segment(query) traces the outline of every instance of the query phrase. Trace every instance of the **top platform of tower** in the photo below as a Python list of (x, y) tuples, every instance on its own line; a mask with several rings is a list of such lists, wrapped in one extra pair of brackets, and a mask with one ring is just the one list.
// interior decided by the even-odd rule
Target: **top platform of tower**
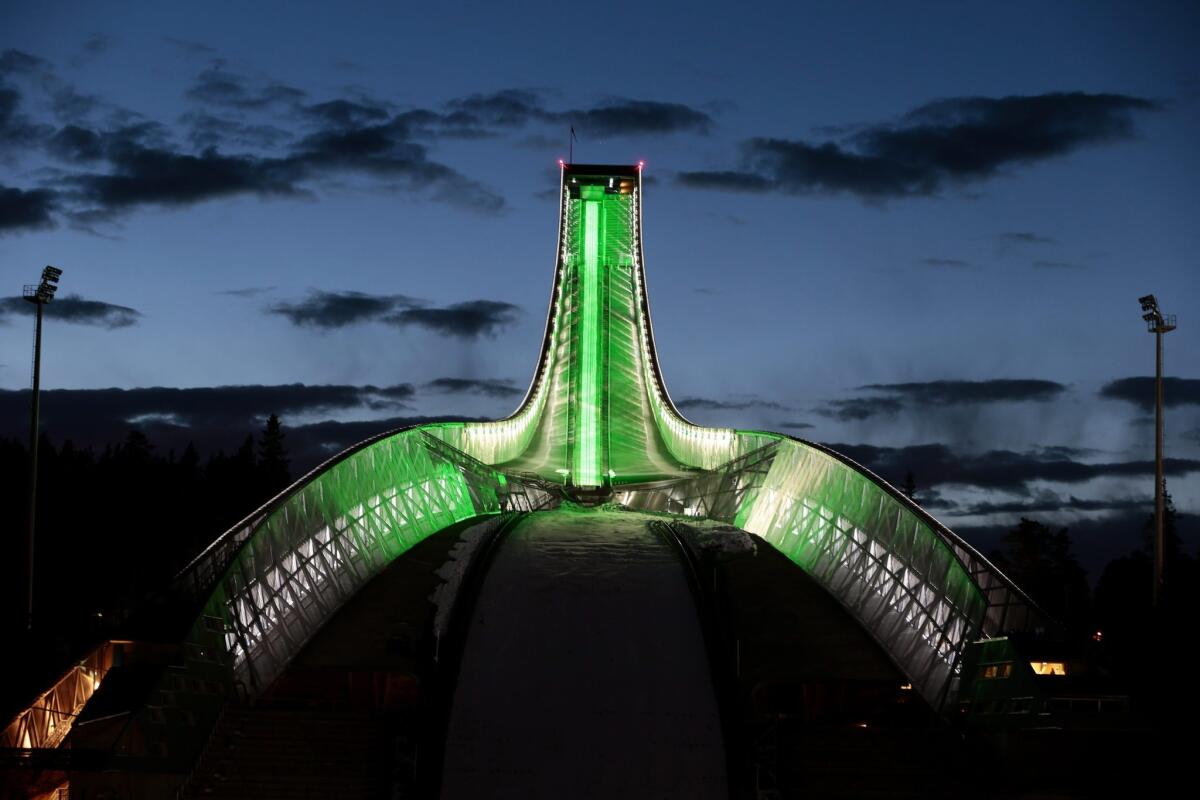
[(642, 163), (613, 165), (595, 164), (567, 163), (562, 164), (564, 174), (572, 176), (592, 176), (596, 177), (619, 176), (631, 177), (635, 178), (639, 176), (643, 167)]
[(631, 194), (638, 185), (643, 164), (622, 165), (572, 164), (562, 163), (562, 180), (565, 185), (604, 185), (607, 191), (612, 193)]

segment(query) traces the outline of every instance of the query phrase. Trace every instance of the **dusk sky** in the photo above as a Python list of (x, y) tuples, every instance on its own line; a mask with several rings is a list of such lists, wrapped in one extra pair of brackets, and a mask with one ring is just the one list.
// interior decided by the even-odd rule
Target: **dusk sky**
[(0, 6), (0, 258), (6, 299), (0, 300), (0, 435), (24, 436), (32, 324), (18, 292), (50, 263), (65, 270), (58, 299), (46, 310), (44, 428), (98, 446), (140, 423), (160, 442), (230, 447), (274, 410), (291, 429), (294, 456), (335, 450), (395, 420), (427, 416), (504, 417), (518, 404), (536, 364), (553, 270), (558, 168), (573, 124), (579, 163), (646, 163), (645, 261), (660, 357), (673, 399), (694, 422), (776, 430), (834, 445), (896, 483), (911, 469), (930, 512), (977, 542), (1023, 515), (1069, 526), (1094, 578), (1102, 561), (1137, 547), (1153, 489), (1153, 337), (1145, 332), (1136, 298), (1153, 291), (1180, 328), (1166, 337), (1168, 480), (1194, 551), (1200, 500), (1200, 318), (1192, 302), (1200, 296), (1200, 3), (692, 3), (20, 3)]

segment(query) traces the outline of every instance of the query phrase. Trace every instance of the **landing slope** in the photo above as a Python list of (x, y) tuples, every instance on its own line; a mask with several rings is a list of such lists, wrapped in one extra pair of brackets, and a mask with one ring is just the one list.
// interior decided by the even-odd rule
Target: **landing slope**
[(684, 570), (676, 554), (647, 528), (648, 515), (571, 508), (531, 515), (508, 535), (486, 575), (470, 627), (450, 719), (442, 797), (611, 798), (669, 797), (714, 798), (727, 796), (724, 749), (717, 706), (702, 633)]

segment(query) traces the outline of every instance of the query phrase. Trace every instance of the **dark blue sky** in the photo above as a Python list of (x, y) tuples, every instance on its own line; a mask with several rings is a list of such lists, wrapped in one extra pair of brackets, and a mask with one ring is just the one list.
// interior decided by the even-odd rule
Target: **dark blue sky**
[[(647, 162), (646, 257), (659, 349), (673, 396), (696, 422), (772, 428), (844, 446), (897, 481), (912, 468), (934, 512), (954, 528), (1006, 524), (1023, 512), (1070, 525), (1098, 553), (1132, 548), (1153, 480), (1138, 465), (1152, 456), (1146, 386), (1154, 340), (1142, 331), (1136, 297), (1154, 291), (1182, 324), (1167, 340), (1172, 389), (1167, 448), (1178, 461), (1170, 485), (1182, 510), (1200, 509), (1200, 382), (1189, 301), (1200, 296), (1200, 63), (1200, 4), (815, 4), (450, 4), (436, 8), (393, 3), (4, 4), (0, 27), (0, 263), (12, 293), (50, 262), (65, 268), (62, 293), (97, 303), (59, 301), (46, 331), (45, 386), (55, 389), (253, 387), (235, 392), (87, 393), (47, 397), (49, 429), (101, 438), (132, 419), (203, 439), (277, 409), (293, 424), (444, 414), (503, 416), (516, 404), (535, 363), (553, 263), (556, 165), (574, 123), (578, 161)], [(28, 379), (29, 328), (19, 301), (0, 306), (0, 400), (15, 420)], [(333, 447), (371, 427), (324, 425), (294, 439)], [(304, 383), (303, 391), (255, 389)]]

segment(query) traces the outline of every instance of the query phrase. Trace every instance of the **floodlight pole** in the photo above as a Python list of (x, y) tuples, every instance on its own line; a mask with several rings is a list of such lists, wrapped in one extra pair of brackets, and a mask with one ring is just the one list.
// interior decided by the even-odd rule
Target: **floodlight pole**
[(29, 491), (26, 546), (27, 563), (26, 588), (26, 628), (31, 631), (33, 627), (34, 601), (34, 569), (38, 466), (40, 396), (40, 365), (43, 313), (44, 306), (53, 299), (63, 270), (52, 266), (46, 266), (42, 273), (40, 285), (25, 285), (23, 293), (24, 299), (34, 304), (36, 309), (32, 380), (29, 460)]
[(1155, 334), (1156, 340), (1155, 409), (1155, 481), (1153, 596), (1153, 606), (1156, 611), (1162, 608), (1165, 598), (1165, 533), (1164, 460), (1163, 456), (1164, 444), (1163, 428), (1164, 408), (1163, 371), (1163, 335), (1176, 328), (1175, 315), (1163, 315), (1153, 294), (1139, 298), (1148, 332)]
[(1166, 331), (1164, 325), (1156, 324), (1154, 330), (1156, 341), (1156, 379), (1155, 383), (1156, 403), (1155, 436), (1155, 512), (1154, 569), (1153, 604), (1156, 609), (1161, 607), (1165, 589), (1164, 580), (1165, 551), (1164, 512), (1164, 418), (1163, 365), (1163, 337)]
[(44, 302), (39, 295), (31, 299), (36, 309), (33, 366), (30, 433), (29, 488), (26, 547), (27, 551), (27, 582), (26, 625), (28, 630), (32, 630), (34, 607), (34, 560), (38, 467), (40, 397), (40, 361)]

